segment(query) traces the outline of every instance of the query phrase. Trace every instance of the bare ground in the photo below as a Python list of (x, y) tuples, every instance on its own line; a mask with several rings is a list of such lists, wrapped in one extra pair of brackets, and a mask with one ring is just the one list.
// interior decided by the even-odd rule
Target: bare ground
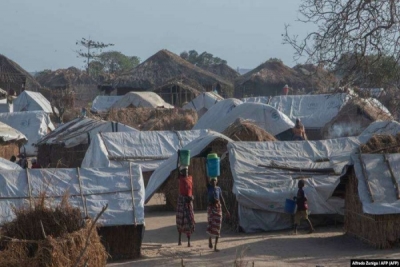
[(350, 266), (350, 259), (400, 259), (400, 252), (398, 248), (386, 250), (375, 249), (350, 236), (344, 235), (341, 225), (337, 226), (323, 227), (316, 228), (316, 232), (310, 235), (301, 230), (297, 236), (292, 235), (290, 231), (283, 231), (252, 234), (238, 233), (227, 230), (222, 231), (218, 248), (222, 251), (214, 252), (208, 248), (208, 238), (205, 232), (207, 216), (205, 212), (195, 212), (196, 230), (192, 237), (192, 246), (188, 247), (184, 235), (182, 247), (177, 245), (178, 236), (175, 224), (175, 212), (146, 212), (146, 228), (142, 248), (143, 257), (137, 260), (111, 263), (106, 266), (126, 267), (131, 266), (139, 267), (150, 266), (184, 266), (196, 266), (304, 266)]

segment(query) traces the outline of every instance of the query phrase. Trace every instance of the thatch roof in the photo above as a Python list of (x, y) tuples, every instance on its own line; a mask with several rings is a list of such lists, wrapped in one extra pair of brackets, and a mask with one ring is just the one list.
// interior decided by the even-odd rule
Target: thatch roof
[(325, 91), (331, 88), (336, 85), (338, 81), (334, 74), (321, 67), (316, 66), (311, 64), (299, 64), (292, 68), (298, 73), (298, 75), (300, 78), (307, 82), (306, 92), (311, 91)]
[(366, 144), (362, 144), (360, 147), (361, 152), (367, 154), (374, 154), (378, 153), (381, 154), (385, 154), (400, 153), (400, 133), (395, 134), (397, 135), (384, 134), (374, 135), (368, 140)]
[(12, 84), (16, 84), (20, 86), (17, 88), (10, 88), (13, 89), (20, 89), (22, 84), (25, 83), (25, 89), (32, 90), (36, 90), (40, 88), (40, 84), (25, 70), (19, 65), (15, 62), (0, 53), (0, 85), (2, 85), (4, 90), (9, 90), (5, 85)]
[(237, 71), (230, 67), (226, 64), (211, 64), (213, 65), (209, 65), (199, 66), (199, 67), (217, 75), (228, 81), (232, 83), (234, 83), (234, 80), (240, 76), (240, 75)]
[[(315, 67), (311, 65), (299, 65), (293, 68), (288, 67), (278, 60), (268, 60), (253, 70), (241, 76), (235, 80), (235, 97), (241, 98), (245, 96), (265, 96), (280, 95), (283, 87), (287, 85), (292, 89), (291, 94), (301, 89), (311, 89), (318, 90), (329, 87), (330, 81), (335, 78), (323, 69)], [(320, 82), (320, 80), (325, 81), (327, 84)]]
[(78, 85), (97, 85), (97, 82), (85, 71), (80, 70), (74, 67), (70, 67), (66, 69), (60, 69), (53, 71), (47, 71), (40, 73), (37, 77), (37, 79), (41, 85), (45, 87), (54, 89), (61, 88), (71, 88)]
[(200, 93), (205, 91), (204, 87), (203, 87), (197, 82), (193, 80), (182, 77), (176, 77), (169, 80), (168, 80), (163, 84), (162, 85), (157, 87), (152, 90), (153, 92), (158, 93), (165, 90), (166, 89), (176, 86), (188, 91), (192, 92), (197, 97)]
[(224, 131), (223, 134), (235, 141), (278, 141), (275, 137), (263, 129), (252, 122), (247, 120), (243, 120), (239, 118)]
[(322, 128), (322, 134), (324, 139), (334, 138), (359, 135), (365, 128), (369, 126), (372, 122), (381, 120), (382, 121), (389, 121), (394, 119), (384, 108), (379, 106), (378, 103), (380, 104), (376, 99), (371, 99), (353, 98), (346, 103), (335, 117)]
[(220, 84), (222, 90), (226, 95), (231, 95), (233, 91), (233, 84), (216, 75), (202, 69), (188, 62), (177, 55), (167, 50), (161, 50), (133, 69), (130, 73), (123, 75), (116, 79), (115, 83), (115, 87), (120, 88), (128, 88), (150, 90), (153, 88), (163, 85), (169, 79), (178, 77), (185, 77), (196, 81), (204, 87), (210, 89), (217, 84)]

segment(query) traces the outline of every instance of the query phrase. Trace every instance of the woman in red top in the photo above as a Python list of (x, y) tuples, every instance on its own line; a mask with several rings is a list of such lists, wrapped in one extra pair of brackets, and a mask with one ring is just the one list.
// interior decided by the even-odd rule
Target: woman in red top
[(181, 234), (184, 233), (187, 235), (188, 241), (188, 247), (190, 247), (190, 235), (194, 232), (195, 228), (195, 224), (193, 208), (193, 197), (192, 193), (193, 185), (192, 176), (188, 175), (188, 166), (181, 166), (179, 172), (179, 193), (177, 205), (176, 219), (176, 223), (179, 236), (178, 245), (181, 245)]

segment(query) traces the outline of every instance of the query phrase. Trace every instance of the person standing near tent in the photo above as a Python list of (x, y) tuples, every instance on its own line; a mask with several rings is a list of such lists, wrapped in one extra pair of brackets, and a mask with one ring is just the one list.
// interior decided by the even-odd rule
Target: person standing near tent
[(181, 234), (184, 233), (186, 234), (188, 241), (188, 247), (191, 247), (190, 240), (191, 235), (195, 230), (195, 224), (193, 208), (193, 193), (192, 195), (193, 183), (192, 176), (188, 175), (188, 166), (181, 166), (179, 169), (179, 173), (178, 177), (179, 181), (179, 193), (177, 205), (176, 220), (177, 229), (179, 234), (178, 245), (181, 245)]
[(311, 222), (308, 217), (308, 206), (307, 199), (305, 193), (303, 189), (305, 185), (305, 184), (304, 180), (299, 180), (298, 183), (298, 189), (297, 196), (293, 198), (296, 202), (297, 206), (297, 210), (295, 215), (294, 232), (295, 236), (297, 233), (297, 228), (299, 224), (300, 226), (301, 220), (303, 217), (308, 223), (310, 228), (309, 233), (311, 233), (315, 231)]
[(227, 217), (230, 217), (230, 214), (227, 208), (223, 197), (221, 188), (217, 185), (217, 181), (218, 183), (217, 177), (211, 177), (207, 185), (208, 206), (207, 210), (208, 224), (206, 232), (209, 236), (209, 248), (213, 249), (212, 237), (215, 237), (214, 251), (219, 251), (217, 248), (218, 238), (220, 237), (220, 233), (222, 222), (222, 209), (221, 204), (223, 205), (227, 213)]
[(292, 127), (293, 135), (293, 140), (296, 141), (307, 140), (307, 136), (306, 135), (304, 126), (301, 122), (300, 119), (296, 119), (295, 127), (293, 129)]

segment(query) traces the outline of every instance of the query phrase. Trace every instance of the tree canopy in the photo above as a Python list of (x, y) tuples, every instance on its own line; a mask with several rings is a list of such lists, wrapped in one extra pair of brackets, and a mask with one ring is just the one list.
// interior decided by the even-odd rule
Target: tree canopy
[(93, 64), (93, 70), (97, 72), (102, 72), (112, 74), (120, 74), (128, 71), (140, 64), (140, 58), (136, 56), (127, 56), (117, 51), (109, 51), (99, 54), (96, 59), (90, 63)]
[(218, 57), (214, 57), (213, 54), (209, 53), (205, 51), (204, 52), (200, 54), (195, 50), (191, 50), (189, 51), (184, 51), (180, 53), (180, 57), (195, 65), (205, 66), (209, 65), (218, 64), (227, 64), (227, 61), (222, 59)]
[(91, 60), (98, 57), (100, 51), (101, 53), (103, 49), (115, 45), (110, 43), (108, 44), (102, 42), (96, 41), (89, 39), (82, 38), (80, 41), (76, 41), (76, 45), (84, 47), (80, 49), (75, 51), (77, 54), (77, 56), (85, 59), (84, 62), (86, 64), (87, 72), (89, 73)]
[(297, 35), (289, 35), (289, 25), (285, 25), (286, 30), (283, 36), (283, 42), (292, 46), (295, 50), (295, 58), (307, 57), (308, 63), (321, 64), (327, 67), (337, 68), (343, 62), (343, 57), (347, 55), (351, 55), (353, 64), (351, 66), (346, 63), (347, 71), (352, 72), (357, 64), (370, 65), (381, 64), (380, 58), (384, 57), (398, 63), (400, 58), (400, 2), (395, 0), (302, 0), (299, 9), (300, 16), (299, 21), (309, 25), (315, 25), (315, 30), (302, 38)]

